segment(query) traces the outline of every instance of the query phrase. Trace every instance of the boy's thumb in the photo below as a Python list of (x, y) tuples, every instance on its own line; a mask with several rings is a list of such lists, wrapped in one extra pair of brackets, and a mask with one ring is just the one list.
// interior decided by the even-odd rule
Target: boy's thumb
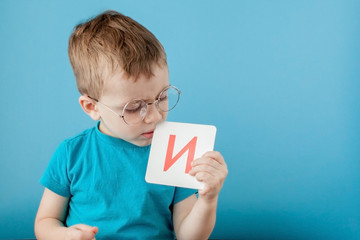
[(76, 225), (76, 228), (80, 230), (90, 232), (96, 234), (98, 231), (98, 227), (95, 227), (83, 224), (80, 224)]
[(92, 227), (91, 230), (94, 234), (97, 234), (98, 232), (98, 227)]

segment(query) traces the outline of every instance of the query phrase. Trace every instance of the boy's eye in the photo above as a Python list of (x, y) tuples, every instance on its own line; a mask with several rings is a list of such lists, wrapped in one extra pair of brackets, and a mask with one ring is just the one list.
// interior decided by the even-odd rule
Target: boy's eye
[(159, 101), (166, 101), (168, 99), (168, 95), (166, 94), (164, 94), (159, 97)]
[(128, 113), (134, 113), (140, 111), (143, 106), (142, 102), (140, 101), (135, 101), (128, 103), (126, 106), (125, 111)]
[(127, 113), (134, 113), (138, 112), (141, 108), (140, 107), (135, 109), (130, 109), (126, 108), (125, 111)]

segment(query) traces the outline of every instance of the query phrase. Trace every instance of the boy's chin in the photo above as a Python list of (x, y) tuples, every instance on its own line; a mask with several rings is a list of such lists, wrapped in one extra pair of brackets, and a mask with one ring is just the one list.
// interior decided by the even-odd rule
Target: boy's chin
[(133, 144), (140, 147), (144, 147), (150, 145), (152, 142), (152, 138), (150, 139), (144, 139), (134, 142), (131, 143)]

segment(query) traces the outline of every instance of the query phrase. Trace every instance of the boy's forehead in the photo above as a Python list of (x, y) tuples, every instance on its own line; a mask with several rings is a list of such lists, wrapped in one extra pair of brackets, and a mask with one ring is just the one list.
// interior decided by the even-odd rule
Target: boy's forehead
[(166, 66), (155, 66), (153, 70), (153, 76), (149, 78), (145, 77), (144, 75), (140, 75), (136, 80), (132, 77), (127, 77), (123, 70), (119, 69), (110, 77), (104, 82), (104, 86), (103, 93), (100, 99), (107, 99), (112, 98), (113, 103), (123, 103), (130, 100), (137, 98), (144, 99), (153, 99), (164, 88), (169, 85), (168, 67)]

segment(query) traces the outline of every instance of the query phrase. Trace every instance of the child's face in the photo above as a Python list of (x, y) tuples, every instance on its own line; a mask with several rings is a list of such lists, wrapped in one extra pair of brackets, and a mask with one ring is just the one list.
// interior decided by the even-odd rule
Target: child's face
[[(167, 66), (160, 67), (156, 65), (154, 68), (154, 75), (149, 79), (143, 76), (139, 77), (135, 83), (132, 79), (124, 79), (123, 72), (119, 72), (113, 75), (109, 80), (105, 82), (104, 88), (104, 92), (99, 101), (112, 109), (117, 113), (121, 115), (123, 106), (130, 101), (136, 99), (141, 99), (147, 102), (153, 102), (159, 95), (162, 90), (169, 85), (168, 69)], [(122, 139), (138, 146), (146, 146), (151, 144), (154, 129), (158, 123), (166, 120), (167, 112), (159, 111), (154, 104), (148, 106), (145, 118), (138, 125), (129, 125), (124, 122), (122, 118), (116, 115), (104, 106), (98, 103), (97, 106), (101, 119), (99, 128), (102, 133)]]

